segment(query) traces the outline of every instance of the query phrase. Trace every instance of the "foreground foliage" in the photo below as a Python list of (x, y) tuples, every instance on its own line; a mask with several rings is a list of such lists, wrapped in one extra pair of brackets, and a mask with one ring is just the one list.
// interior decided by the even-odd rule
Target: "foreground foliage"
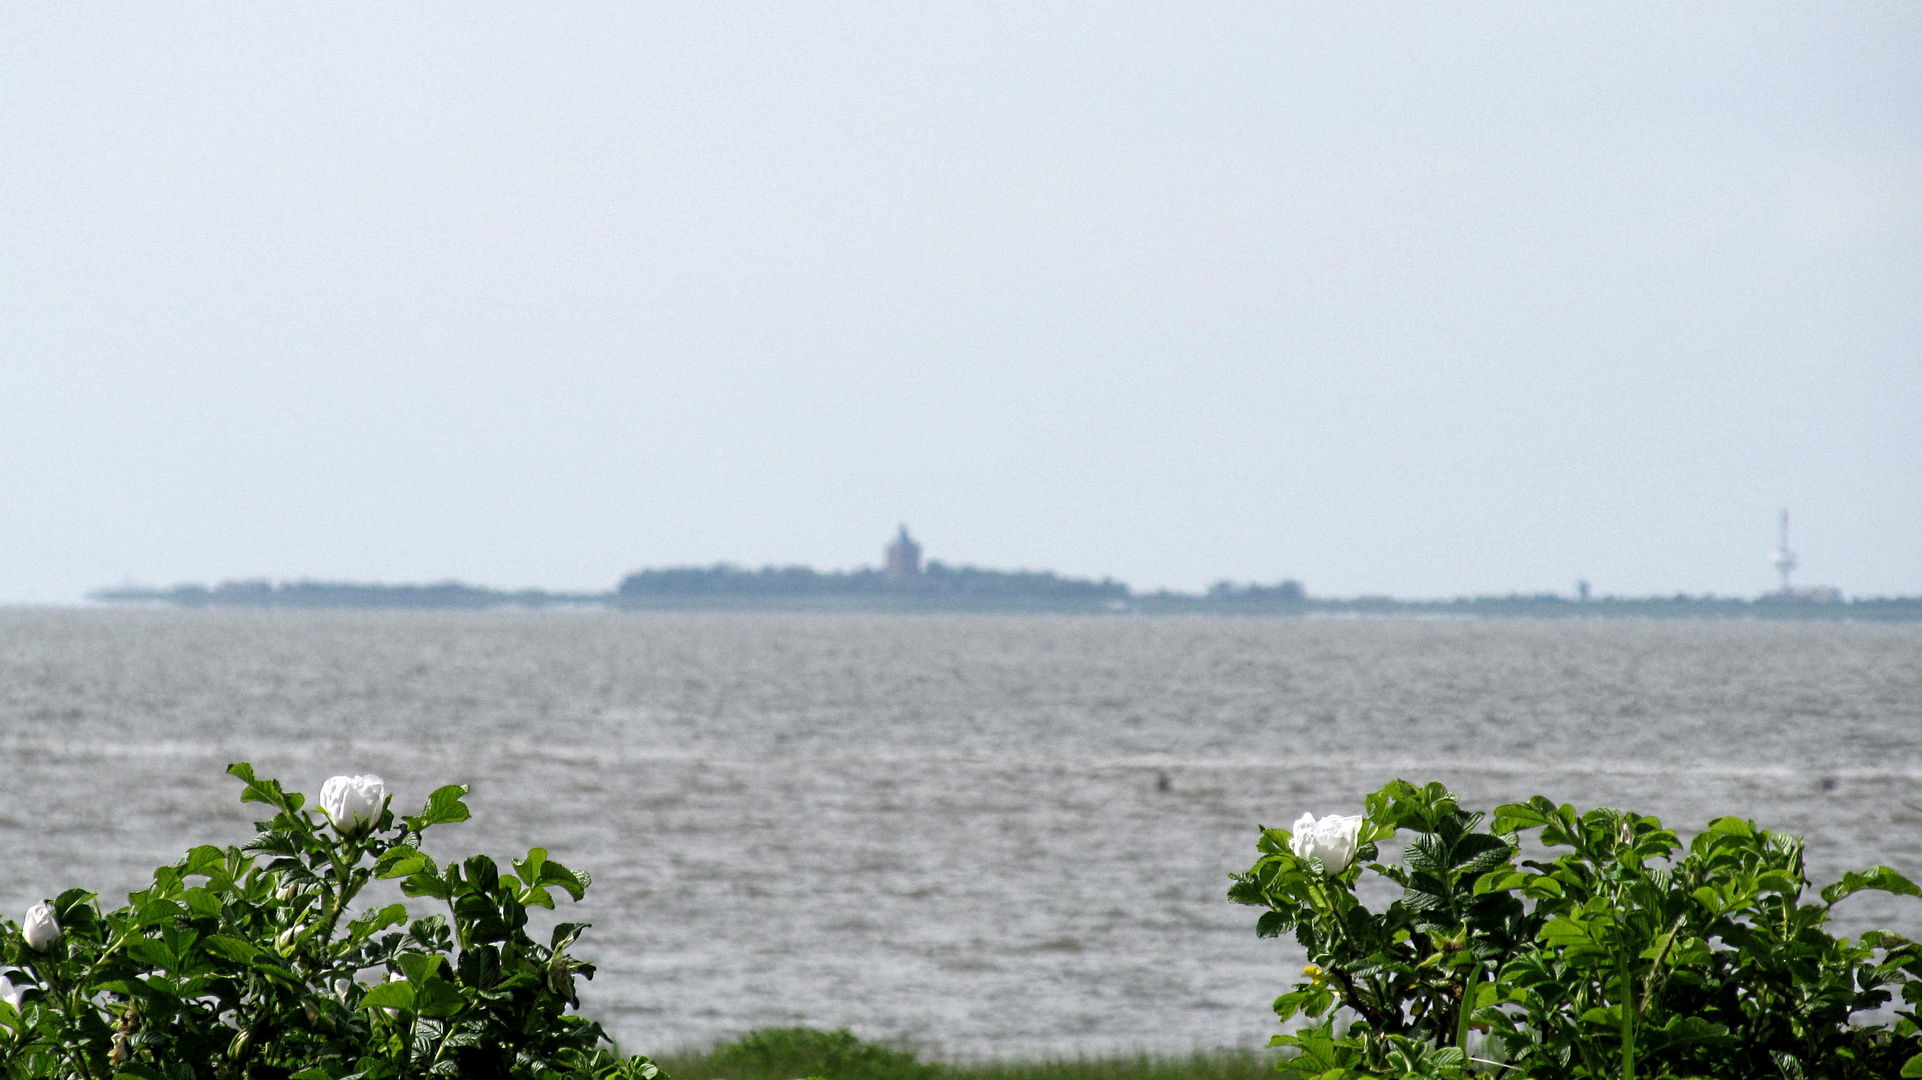
[(800, 1076), (826, 1080), (1274, 1080), (1273, 1052), (1223, 1051), (1165, 1056), (1122, 1054), (1095, 1057), (995, 1060), (954, 1063), (922, 1061), (910, 1050), (864, 1042), (845, 1030), (829, 1031), (800, 1027), (761, 1029), (706, 1051), (661, 1055), (659, 1063), (679, 1080), (791, 1080)]
[[(17, 1080), (124, 1077), (142, 1080), (391, 1080), (428, 1076), (569, 1080), (652, 1080), (657, 1070), (644, 1058), (621, 1059), (607, 1051), (601, 1028), (577, 1015), (576, 978), (592, 978), (593, 968), (567, 953), (585, 925), (561, 922), (544, 945), (526, 934), (528, 907), (553, 907), (558, 893), (580, 900), (589, 879), (532, 849), (506, 872), (485, 855), (440, 865), (422, 849), (428, 829), (468, 819), (463, 785), (436, 790), (417, 816), (395, 816), (376, 777), (336, 778), (322, 794), (328, 811), (317, 817), (301, 796), (239, 764), (228, 770), (244, 784), (243, 797), (275, 812), (244, 847), (198, 847), (154, 873), (152, 886), (129, 895), (127, 906), (105, 911), (92, 893), (72, 889), (30, 913), (25, 926), (0, 920), (0, 958), (14, 969), (0, 978), (0, 1075)], [(355, 913), (350, 905), (375, 879), (397, 879), (405, 895), (440, 903), (446, 911), (414, 918), (400, 902)], [(335, 790), (341, 781), (371, 783)]]
[[(1487, 825), (1441, 785), (1396, 781), (1366, 799), (1367, 813), (1349, 823), (1352, 847), (1331, 843), (1310, 816), (1313, 837), (1264, 829), (1254, 867), (1233, 877), (1230, 899), (1265, 908), (1256, 929), (1264, 937), (1292, 931), (1312, 961), (1303, 980), (1274, 1003), (1282, 1021), (1305, 1016), (1308, 1024), (1273, 1041), (1294, 1051), (1286, 1066), (1308, 1077), (1460, 1077), (1483, 1072), (1536, 1080), (1613, 1077), (1841, 1080), (1922, 1076), (1922, 1040), (1913, 1006), (1922, 998), (1922, 947), (1896, 934), (1871, 931), (1853, 942), (1826, 932), (1831, 906), (1864, 889), (1922, 897), (1914, 883), (1880, 866), (1815, 891), (1805, 875), (1802, 842), (1731, 817), (1714, 820), (1687, 845), (1654, 818), (1606, 808), (1581, 813), (1542, 797), (1499, 807)], [(1376, 913), (1354, 894), (1363, 869), (1401, 886), (1401, 897)], [(1408, 834), (1398, 863), (1376, 863), (1379, 842)], [(1521, 859), (1524, 833), (1531, 833), (1553, 858)], [(1899, 1001), (1892, 1024), (1865, 1024), (1862, 1015)]]

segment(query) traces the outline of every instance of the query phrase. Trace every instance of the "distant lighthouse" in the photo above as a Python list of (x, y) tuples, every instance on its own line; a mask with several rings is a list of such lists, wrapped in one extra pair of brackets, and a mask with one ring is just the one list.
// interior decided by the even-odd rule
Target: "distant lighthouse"
[(1845, 599), (1840, 589), (1833, 586), (1821, 585), (1794, 587), (1791, 583), (1791, 572), (1798, 567), (1798, 557), (1788, 546), (1788, 512), (1785, 508), (1781, 514), (1778, 546), (1768, 559), (1781, 576), (1781, 588), (1776, 592), (1764, 595), (1761, 599), (1766, 602), (1811, 603), (1823, 604), (1842, 603)]
[(921, 572), (921, 546), (910, 537), (906, 524), (901, 524), (897, 538), (885, 549), (884, 575), (889, 580), (898, 581), (918, 577)]
[(1780, 524), (1780, 540), (1777, 548), (1770, 557), (1770, 561), (1781, 576), (1781, 592), (1785, 595), (1791, 594), (1790, 574), (1797, 566), (1797, 557), (1788, 547), (1789, 512), (1786, 508), (1781, 511)]

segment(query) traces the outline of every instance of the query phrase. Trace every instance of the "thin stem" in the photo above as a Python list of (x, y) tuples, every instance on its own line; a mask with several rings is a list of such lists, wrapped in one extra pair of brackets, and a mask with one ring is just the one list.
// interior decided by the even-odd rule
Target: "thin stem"
[(1619, 957), (1622, 992), (1622, 1039), (1623, 1043), (1622, 1080), (1635, 1080), (1635, 1015), (1632, 973), (1627, 953), (1621, 953)]
[[(67, 1017), (78, 1017), (86, 1005), (80, 994), (80, 983), (76, 982), (72, 989), (62, 993), (60, 982), (50, 970), (45, 977), (49, 987), (58, 995), (67, 998)], [(83, 1050), (76, 1044), (70, 1044), (67, 1048), (69, 1056), (81, 1076), (90, 1078), (94, 1075), (86, 1060)]]
[(455, 1030), (458, 1019), (466, 1013), (472, 1006), (471, 1001), (460, 1009), (454, 1016), (446, 1018), (443, 1023), (440, 1039), (437, 1044), (432, 1063), (436, 1066), (441, 1060), (449, 1040)]
[(1640, 1012), (1646, 1014), (1652, 1009), (1655, 993), (1666, 980), (1657, 978), (1662, 974), (1662, 967), (1674, 943), (1674, 936), (1687, 916), (1685, 912), (1676, 918), (1669, 928), (1662, 947), (1652, 961), (1650, 970), (1645, 980)]
[(1337, 983), (1344, 1003), (1359, 1013), (1378, 1029), (1386, 1028), (1382, 1012), (1363, 999), (1357, 991), (1351, 978), (1338, 968), (1330, 967), (1324, 973)]
[(1475, 991), (1479, 980), (1480, 968), (1479, 962), (1470, 963), (1463, 987), (1462, 996), (1458, 1008), (1456, 1044), (1465, 1054), (1471, 1025)]
[(358, 863), (361, 853), (361, 846), (358, 841), (347, 841), (346, 845), (352, 856), (351, 860), (343, 860), (335, 847), (328, 847), (328, 857), (333, 866), (338, 884), (336, 894), (325, 917), (316, 927), (323, 943), (330, 940), (339, 917), (358, 890), (353, 886), (352, 865)]

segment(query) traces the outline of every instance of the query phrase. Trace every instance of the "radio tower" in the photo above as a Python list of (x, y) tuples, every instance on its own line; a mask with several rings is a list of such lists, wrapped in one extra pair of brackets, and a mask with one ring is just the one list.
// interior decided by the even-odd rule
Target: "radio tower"
[(1786, 508), (1781, 513), (1780, 526), (1780, 541), (1778, 547), (1769, 559), (1781, 576), (1782, 582), (1781, 592), (1787, 595), (1790, 591), (1790, 575), (1797, 565), (1796, 555), (1787, 547), (1789, 514)]

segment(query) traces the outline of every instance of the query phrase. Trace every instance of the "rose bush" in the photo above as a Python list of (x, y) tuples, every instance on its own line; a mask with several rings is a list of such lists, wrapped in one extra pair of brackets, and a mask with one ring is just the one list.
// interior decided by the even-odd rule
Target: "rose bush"
[[(1606, 808), (1581, 813), (1542, 797), (1497, 808), (1488, 826), (1441, 785), (1394, 782), (1366, 798), (1367, 811), (1353, 830), (1355, 860), (1343, 861), (1348, 825), (1330, 840), (1328, 818), (1303, 817), (1296, 831), (1262, 830), (1257, 863), (1232, 879), (1231, 900), (1266, 908), (1256, 926), (1261, 936), (1292, 932), (1312, 961), (1303, 980), (1274, 1002), (1279, 1019), (1309, 1021), (1273, 1041), (1294, 1051), (1284, 1066), (1305, 1077), (1465, 1077), (1482, 1071), (1536, 1080), (1613, 1077), (1844, 1080), (1922, 1077), (1922, 1034), (1914, 1009), (1922, 997), (1922, 946), (1892, 933), (1872, 931), (1852, 942), (1824, 930), (1833, 905), (1864, 889), (1921, 897), (1922, 890), (1886, 866), (1851, 874), (1817, 892), (1806, 878), (1801, 841), (1734, 818), (1718, 818), (1686, 845), (1654, 818)], [(1400, 897), (1377, 913), (1355, 895), (1363, 869), (1400, 887)], [(1398, 863), (1376, 863), (1379, 843), (1407, 834)], [(1534, 831), (1550, 860), (1522, 859), (1522, 834)], [(1893, 1004), (1893, 1022), (1879, 1023), (1866, 1016)]]
[[(579, 901), (590, 880), (533, 848), (506, 871), (485, 855), (439, 863), (423, 847), (428, 830), (469, 818), (463, 785), (441, 787), (415, 816), (395, 816), (379, 777), (335, 777), (322, 788), (320, 821), (301, 796), (239, 763), (228, 770), (244, 784), (242, 798), (274, 811), (242, 847), (195, 847), (110, 911), (82, 888), (34, 906), (20, 924), (0, 920), (0, 1027), (0, 1075), (13, 1080), (125, 1077), (131, 1080), (398, 1080), (411, 1077), (513, 1078), (517, 1080), (651, 1080), (658, 1075), (649, 1059), (611, 1054), (601, 1027), (578, 1015), (577, 978), (592, 978), (594, 968), (568, 952), (586, 925), (563, 921), (543, 944), (527, 934), (529, 907), (553, 908), (559, 893)], [(398, 881), (402, 895), (444, 905), (444, 913), (414, 915), (405, 903), (354, 906), (365, 887), (377, 879)]]

